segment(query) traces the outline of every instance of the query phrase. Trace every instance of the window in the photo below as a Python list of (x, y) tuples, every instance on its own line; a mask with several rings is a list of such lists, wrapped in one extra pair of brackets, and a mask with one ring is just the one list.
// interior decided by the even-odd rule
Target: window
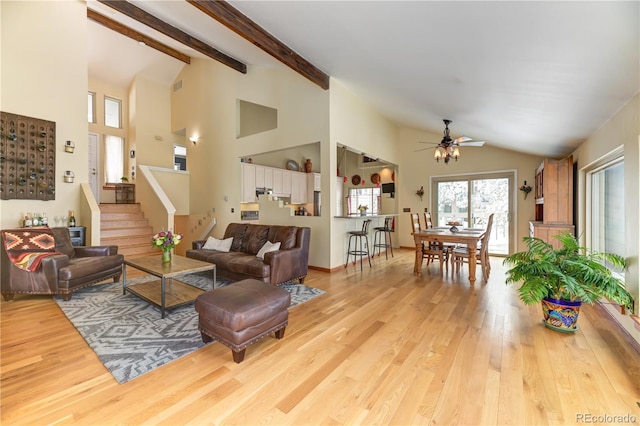
[(121, 101), (118, 99), (112, 98), (105, 96), (105, 126), (116, 128), (121, 128)]
[(625, 257), (625, 227), (624, 214), (625, 208), (624, 185), (624, 157), (621, 156), (592, 169), (588, 174), (590, 186), (590, 204), (591, 222), (589, 226), (591, 235), (590, 248), (595, 251), (613, 253)]
[(95, 93), (93, 92), (88, 92), (88, 122), (91, 123), (96, 123), (95, 114)]
[(370, 214), (381, 214), (381, 189), (376, 187), (371, 187), (369, 188), (352, 188), (349, 190), (350, 202), (348, 205), (348, 214), (360, 214), (358, 206), (368, 206), (367, 213)]
[(113, 184), (115, 183), (119, 183), (123, 175), (124, 165), (124, 159), (123, 155), (124, 151), (124, 138), (108, 135), (105, 138), (105, 182)]
[(186, 170), (186, 155), (187, 151), (185, 146), (178, 145), (174, 145), (174, 170)]
[(433, 221), (439, 226), (447, 226), (452, 222), (460, 222), (465, 227), (486, 228), (488, 218), (490, 214), (494, 214), (493, 226), (489, 240), (489, 252), (493, 255), (507, 255), (515, 244), (515, 224), (510, 220), (514, 211), (514, 202), (513, 197), (515, 176), (513, 171), (467, 175), (456, 175), (437, 177), (432, 178), (432, 192), (434, 196), (432, 203), (432, 211), (436, 213)]

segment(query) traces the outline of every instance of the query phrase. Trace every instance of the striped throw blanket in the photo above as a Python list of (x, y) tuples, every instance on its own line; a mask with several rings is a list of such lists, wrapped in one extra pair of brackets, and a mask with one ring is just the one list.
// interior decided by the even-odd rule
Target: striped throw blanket
[(47, 227), (33, 228), (11, 229), (1, 231), (4, 248), (10, 261), (19, 268), (31, 272), (36, 271), (44, 258), (63, 253), (55, 252), (55, 240), (51, 230)]

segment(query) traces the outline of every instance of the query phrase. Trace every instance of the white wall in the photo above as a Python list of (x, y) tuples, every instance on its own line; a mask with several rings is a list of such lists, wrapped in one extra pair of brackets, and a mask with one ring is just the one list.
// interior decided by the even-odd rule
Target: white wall
[[(492, 147), (486, 144), (482, 147), (461, 147), (461, 157), (457, 162), (453, 161), (446, 165), (442, 162), (438, 163), (433, 159), (433, 151), (427, 150), (416, 152), (416, 150), (424, 148), (418, 141), (428, 141), (439, 142), (443, 135), (402, 127), (400, 131), (400, 141), (399, 148), (401, 159), (396, 180), (396, 195), (399, 199), (399, 213), (406, 207), (413, 212), (423, 213), (425, 207), (433, 212), (430, 179), (435, 176), (457, 175), (471, 173), (516, 170), (516, 181), (518, 188), (524, 180), (533, 183), (536, 167), (542, 162), (543, 158)], [(520, 240), (529, 234), (529, 221), (534, 219), (534, 197), (530, 196), (526, 199), (517, 191), (516, 198), (516, 240), (518, 244), (518, 250), (525, 249)], [(414, 247), (410, 224), (409, 213), (400, 213), (399, 222), (399, 235), (400, 245), (404, 247)], [(422, 201), (414, 194), (422, 185), (425, 191)]]
[[(335, 175), (337, 168), (337, 149), (338, 143), (377, 158), (381, 158), (395, 164), (399, 164), (398, 139), (398, 127), (380, 114), (370, 106), (355, 96), (345, 87), (335, 79), (331, 79), (330, 108), (331, 123), (330, 128), (330, 143), (325, 146), (330, 151), (331, 159), (330, 167), (331, 173), (331, 178), (323, 176), (323, 188), (330, 184), (330, 193), (334, 195), (337, 190), (337, 182)], [(344, 264), (346, 256), (346, 232), (353, 229), (356, 220), (348, 219), (331, 220), (331, 242), (330, 265), (332, 269)], [(323, 206), (329, 205), (330, 211), (335, 211), (335, 202), (333, 195), (330, 200), (331, 204), (325, 202), (326, 198), (323, 197)]]
[[(80, 209), (80, 182), (87, 182), (88, 173), (87, 124), (87, 21), (85, 3), (78, 1), (4, 1), (0, 2), (0, 20), (1, 44), (0, 53), (2, 73), (0, 77), (0, 110), (8, 112), (56, 122), (56, 199), (51, 201), (23, 200), (0, 200), (0, 228), (17, 227), (24, 212), (46, 212), (49, 218), (75, 210), (79, 226), (90, 220)], [(63, 172), (70, 169), (75, 175), (74, 183), (63, 183)], [(74, 141), (76, 148), (73, 154), (63, 152), (65, 140)]]
[[(185, 129), (185, 137), (199, 136), (197, 144), (187, 143), (187, 159), (188, 169), (191, 173), (190, 212), (204, 212), (212, 210), (218, 224), (211, 234), (220, 239), (228, 224), (240, 221), (241, 181), (241, 157), (249, 157), (253, 154), (286, 149), (317, 142), (324, 146), (328, 140), (328, 93), (292, 71), (286, 70), (249, 67), (248, 74), (242, 74), (216, 62), (194, 58), (189, 66), (184, 68), (175, 81), (182, 81), (182, 88), (172, 93), (172, 130)], [(242, 138), (236, 138), (237, 98), (278, 109), (278, 128)], [(316, 259), (317, 253), (329, 253), (329, 237), (325, 234), (312, 235), (311, 244), (312, 257)], [(323, 188), (329, 186), (324, 181), (326, 174), (328, 181), (329, 153), (322, 147), (318, 161), (323, 178)], [(313, 219), (321, 227), (329, 227), (329, 214)], [(323, 205), (329, 205), (329, 192), (323, 191)], [(316, 266), (324, 266), (329, 263), (321, 259)]]
[[(127, 88), (115, 86), (107, 82), (94, 78), (89, 77), (89, 86), (88, 90), (95, 93), (95, 101), (96, 105), (95, 116), (96, 122), (88, 124), (89, 132), (98, 134), (99, 156), (97, 172), (101, 203), (115, 203), (115, 190), (104, 190), (105, 180), (105, 171), (102, 166), (105, 156), (105, 135), (109, 135), (121, 137), (125, 140), (125, 153), (129, 153), (128, 144), (129, 144), (128, 131), (129, 101)], [(104, 107), (105, 96), (107, 96), (121, 100), (122, 114), (122, 128), (118, 129), (105, 126), (104, 121), (105, 114)], [(128, 155), (125, 156), (124, 168), (122, 172), (122, 176), (129, 176), (127, 164)]]

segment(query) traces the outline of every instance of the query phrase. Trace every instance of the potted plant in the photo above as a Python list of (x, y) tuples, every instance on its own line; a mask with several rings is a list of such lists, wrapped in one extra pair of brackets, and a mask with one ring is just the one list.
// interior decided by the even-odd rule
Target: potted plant
[(629, 292), (624, 288), (624, 282), (612, 273), (609, 267), (622, 271), (626, 268), (625, 260), (621, 256), (610, 253), (599, 253), (580, 246), (575, 237), (569, 233), (563, 233), (555, 236), (562, 245), (557, 249), (540, 238), (528, 237), (523, 238), (529, 250), (516, 253), (505, 258), (503, 264), (513, 267), (507, 271), (506, 284), (521, 283), (518, 290), (520, 298), (527, 305), (542, 303), (545, 326), (558, 331), (573, 332), (578, 329), (576, 324), (581, 303), (591, 304), (603, 298), (632, 309), (633, 300)]

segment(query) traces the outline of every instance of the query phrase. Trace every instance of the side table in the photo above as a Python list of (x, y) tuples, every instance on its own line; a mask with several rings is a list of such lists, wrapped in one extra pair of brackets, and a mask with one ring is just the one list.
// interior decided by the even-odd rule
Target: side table
[(73, 227), (68, 227), (69, 231), (71, 242), (73, 246), (85, 246), (86, 227), (82, 226), (77, 226)]

